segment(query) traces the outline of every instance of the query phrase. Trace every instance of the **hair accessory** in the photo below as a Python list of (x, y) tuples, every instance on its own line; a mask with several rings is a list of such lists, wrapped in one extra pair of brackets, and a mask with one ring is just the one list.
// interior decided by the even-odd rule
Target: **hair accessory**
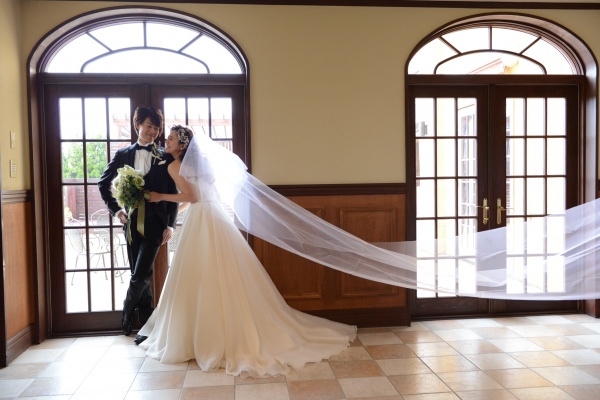
[(179, 142), (184, 144), (189, 145), (190, 141), (190, 139), (187, 131), (186, 128), (182, 127), (179, 127), (177, 130), (177, 134), (178, 140)]

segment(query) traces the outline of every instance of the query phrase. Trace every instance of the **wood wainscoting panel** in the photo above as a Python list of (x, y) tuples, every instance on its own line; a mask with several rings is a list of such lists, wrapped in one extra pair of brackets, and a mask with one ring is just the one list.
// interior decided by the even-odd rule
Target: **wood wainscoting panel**
[[(361, 326), (373, 326), (384, 325), (388, 322), (405, 324), (409, 322), (406, 289), (360, 278), (317, 264), (258, 239), (254, 237), (253, 246), (255, 252), (288, 304), (297, 309), (343, 322), (359, 324)], [(316, 188), (310, 187), (310, 195), (301, 196), (296, 193), (288, 198), (295, 203), (319, 216), (326, 221), (368, 242), (406, 241), (406, 197), (405, 193), (383, 194), (334, 194), (314, 195)], [(296, 192), (302, 191), (299, 187)]]
[(11, 203), (3, 205), (3, 229), (5, 268), (6, 323), (7, 327), (7, 339), (10, 343), (12, 338), (36, 322), (35, 317), (35, 299), (34, 282), (32, 222), (31, 218), (32, 214), (31, 203)]

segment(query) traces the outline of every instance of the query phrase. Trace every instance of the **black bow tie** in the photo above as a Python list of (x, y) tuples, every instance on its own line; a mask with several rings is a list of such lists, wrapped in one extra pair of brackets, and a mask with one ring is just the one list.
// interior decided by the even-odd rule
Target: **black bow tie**
[(152, 145), (143, 146), (138, 143), (135, 143), (135, 150), (145, 150), (149, 152), (153, 151), (152, 150)]

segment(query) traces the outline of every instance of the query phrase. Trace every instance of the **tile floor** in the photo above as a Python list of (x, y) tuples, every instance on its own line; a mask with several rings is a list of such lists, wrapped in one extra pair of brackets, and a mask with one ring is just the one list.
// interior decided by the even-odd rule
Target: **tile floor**
[(29, 349), (6, 368), (0, 370), (0, 398), (59, 400), (110, 400), (215, 399), (256, 400), (299, 399), (443, 400), (458, 399), (472, 400), (537, 399), (542, 400), (565, 399), (600, 399), (600, 320), (583, 315), (544, 316), (416, 322), (410, 327), (371, 328), (359, 330), (358, 339), (344, 352), (318, 364), (313, 364), (284, 376), (262, 379), (241, 379), (226, 375), (222, 372), (202, 373), (194, 361), (171, 365), (164, 365), (145, 357), (143, 350), (133, 344), (133, 337), (118, 336), (69, 339), (51, 339)]

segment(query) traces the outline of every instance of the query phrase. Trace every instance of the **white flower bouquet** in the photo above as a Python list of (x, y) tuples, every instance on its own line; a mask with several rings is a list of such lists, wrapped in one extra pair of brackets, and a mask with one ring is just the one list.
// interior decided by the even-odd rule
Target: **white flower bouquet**
[(144, 237), (145, 200), (150, 198), (150, 192), (143, 187), (145, 183), (141, 171), (136, 170), (129, 165), (125, 165), (124, 167), (117, 170), (118, 174), (113, 183), (115, 197), (120, 206), (124, 206), (128, 213), (128, 219), (127, 226), (129, 243), (131, 243), (131, 239), (130, 222), (133, 211), (138, 208), (137, 229), (140, 234)]

